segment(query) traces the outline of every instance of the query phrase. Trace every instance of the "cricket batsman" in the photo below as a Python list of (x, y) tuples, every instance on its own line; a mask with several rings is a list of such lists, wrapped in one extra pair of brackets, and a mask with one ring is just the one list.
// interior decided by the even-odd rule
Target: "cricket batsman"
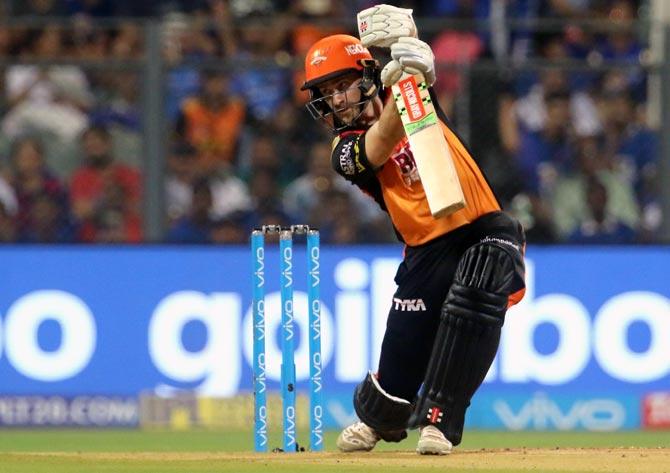
[[(368, 374), (354, 390), (354, 408), (360, 420), (344, 429), (337, 440), (338, 449), (347, 452), (372, 450), (379, 440), (397, 442), (407, 437), (406, 429), (420, 428), (417, 453), (445, 455), (461, 442), (466, 409), (485, 376), (496, 354), (507, 308), (521, 300), (525, 291), (523, 254), (526, 240), (521, 225), (502, 210), (477, 162), (451, 128), (431, 90), (431, 95), (465, 195), (466, 207), (440, 219), (432, 216), (404, 129), (389, 88), (404, 74), (423, 74), (429, 87), (435, 82), (434, 56), (429, 46), (418, 38), (411, 10), (381, 4), (358, 13), (360, 39), (346, 35), (334, 35), (319, 40), (309, 50), (305, 60), (306, 80), (303, 87), (311, 96), (307, 106), (314, 117), (333, 129), (332, 165), (339, 174), (373, 198), (388, 215), (405, 246), (404, 257), (394, 277), (398, 287), (391, 304), (377, 372)], [(369, 52), (368, 46), (390, 48), (391, 61), (382, 68)]]

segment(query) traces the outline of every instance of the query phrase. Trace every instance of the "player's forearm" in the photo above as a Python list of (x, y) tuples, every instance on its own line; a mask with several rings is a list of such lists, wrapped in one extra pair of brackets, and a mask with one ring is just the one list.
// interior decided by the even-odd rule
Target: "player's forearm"
[(403, 125), (396, 109), (395, 104), (391, 101), (385, 105), (379, 120), (369, 129), (365, 135), (365, 149), (368, 160), (375, 168), (380, 167), (386, 162), (397, 143), (405, 136)]

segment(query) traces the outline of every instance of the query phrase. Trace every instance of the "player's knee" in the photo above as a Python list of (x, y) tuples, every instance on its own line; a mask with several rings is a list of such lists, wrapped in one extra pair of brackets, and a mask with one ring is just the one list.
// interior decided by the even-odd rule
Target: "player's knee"
[(382, 438), (387, 441), (399, 441), (406, 437), (407, 423), (412, 412), (412, 406), (409, 401), (392, 396), (384, 391), (373, 374), (369, 373), (366, 377), (356, 388), (354, 394), (354, 407), (359, 418), (367, 425), (377, 431)]
[(457, 317), (489, 319), (488, 322), (502, 325), (515, 275), (515, 262), (509, 251), (497, 244), (485, 243), (480, 243), (473, 246), (466, 251), (460, 261), (453, 282), (443, 308), (445, 312)]
[(474, 245), (467, 250), (461, 258), (455, 276), (455, 282), (461, 285), (496, 293), (509, 292), (514, 277), (515, 263), (509, 251), (500, 245), (486, 242)]

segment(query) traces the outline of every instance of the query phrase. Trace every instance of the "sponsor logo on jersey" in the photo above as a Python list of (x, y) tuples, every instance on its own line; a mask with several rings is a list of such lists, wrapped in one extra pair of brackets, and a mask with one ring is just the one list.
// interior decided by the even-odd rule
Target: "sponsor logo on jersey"
[(342, 171), (345, 175), (351, 176), (355, 175), (355, 164), (354, 160), (352, 156), (352, 147), (355, 142), (351, 141), (343, 145), (339, 157), (339, 164)]
[(410, 186), (414, 183), (420, 181), (420, 177), (418, 171), (412, 152), (407, 144), (403, 146), (391, 156), (391, 160), (397, 165), (400, 170), (403, 180), (407, 186)]
[(425, 311), (427, 310), (423, 300), (421, 299), (405, 299), (393, 298), (394, 306), (394, 310), (407, 311)]

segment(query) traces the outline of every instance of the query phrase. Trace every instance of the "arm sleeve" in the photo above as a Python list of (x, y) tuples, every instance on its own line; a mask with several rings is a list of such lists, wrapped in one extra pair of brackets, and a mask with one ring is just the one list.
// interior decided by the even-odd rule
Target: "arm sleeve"
[(363, 188), (372, 181), (376, 180), (375, 170), (368, 160), (365, 151), (363, 132), (348, 132), (337, 137), (333, 142), (331, 158), (332, 165), (336, 172), (352, 183)]

